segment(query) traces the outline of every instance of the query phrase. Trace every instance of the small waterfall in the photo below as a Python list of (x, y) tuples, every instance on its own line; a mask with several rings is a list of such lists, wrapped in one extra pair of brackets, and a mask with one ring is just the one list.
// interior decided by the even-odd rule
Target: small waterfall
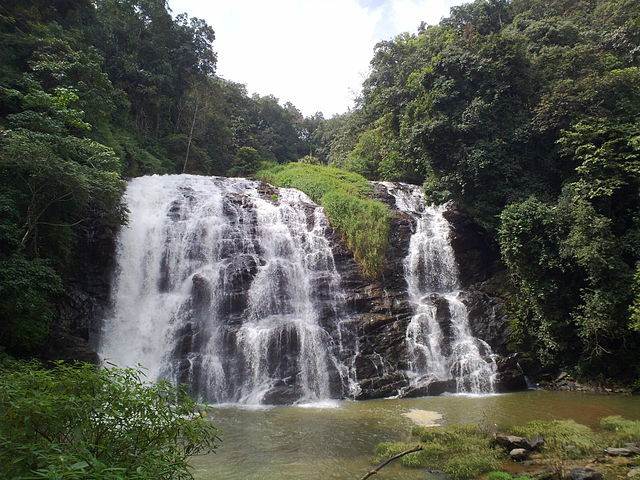
[(236, 402), (249, 404), (306, 402), (346, 395), (350, 387), (349, 368), (339, 360), (340, 339), (332, 338), (345, 319), (341, 317), (343, 294), (326, 230), (329, 226), (322, 210), (301, 192), (290, 189), (260, 190), (260, 183), (243, 179), (173, 175), (140, 177), (129, 181), (125, 198), (130, 211), (129, 223), (119, 234), (116, 271), (112, 297), (112, 314), (105, 320), (99, 351), (101, 357), (122, 366), (143, 365), (151, 379), (163, 378), (188, 383), (199, 397), (211, 402)]
[(412, 387), (423, 387), (435, 381), (454, 379), (458, 392), (475, 393), (491, 392), (496, 368), (490, 347), (483, 341), (474, 337), (470, 331), (467, 308), (462, 300), (463, 293), (460, 288), (458, 271), (453, 250), (450, 243), (450, 226), (444, 215), (447, 205), (427, 206), (420, 187), (406, 184), (380, 182), (395, 199), (397, 209), (416, 218), (416, 229), (410, 240), (409, 252), (404, 262), (405, 276), (407, 282), (409, 299), (414, 307), (414, 314), (407, 327), (406, 340), (409, 367), (408, 374)]

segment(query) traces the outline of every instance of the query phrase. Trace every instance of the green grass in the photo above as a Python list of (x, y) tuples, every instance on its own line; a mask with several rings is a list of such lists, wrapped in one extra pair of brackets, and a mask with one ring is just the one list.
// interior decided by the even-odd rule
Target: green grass
[[(489, 471), (498, 469), (501, 465), (501, 452), (491, 447), (488, 434), (474, 425), (453, 425), (445, 428), (437, 427), (414, 427), (412, 433), (419, 438), (423, 450), (418, 452), (405, 455), (400, 462), (405, 466), (428, 468), (441, 471), (456, 480), (475, 478)], [(398, 442), (380, 443), (376, 449), (377, 456), (376, 461), (380, 462), (387, 458), (410, 448), (416, 444)]]
[(284, 165), (267, 165), (256, 173), (256, 178), (280, 187), (295, 188), (303, 191), (314, 201), (323, 207), (329, 221), (353, 254), (355, 259), (361, 266), (365, 275), (370, 278), (377, 278), (382, 272), (388, 243), (391, 215), (387, 206), (381, 202), (368, 198), (372, 190), (366, 179), (359, 174), (332, 167), (299, 163), (291, 163)]
[(530, 438), (536, 435), (542, 435), (546, 441), (543, 449), (543, 453), (568, 458), (578, 458), (595, 453), (601, 446), (601, 441), (598, 434), (586, 425), (579, 424), (572, 420), (555, 420), (551, 421), (532, 421), (520, 426), (515, 426), (508, 429), (511, 434)]
[(605, 437), (612, 443), (608, 446), (621, 446), (627, 442), (640, 442), (640, 421), (636, 420), (631, 420), (625, 419), (619, 416), (609, 416), (601, 420), (600, 425), (605, 433)]

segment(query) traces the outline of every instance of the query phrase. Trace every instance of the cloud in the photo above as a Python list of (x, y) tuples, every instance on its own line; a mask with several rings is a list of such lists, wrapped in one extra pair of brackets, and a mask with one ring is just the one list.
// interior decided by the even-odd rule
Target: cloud
[(282, 0), (271, 2), (260, 0), (245, 0), (204, 2), (200, 0), (169, 0), (170, 6), (175, 14), (183, 12), (205, 19), (216, 31), (215, 49), (218, 53), (218, 74), (230, 80), (246, 84), (249, 91), (262, 95), (273, 94), (283, 103), (289, 100), (308, 116), (320, 110), (327, 116), (346, 111), (353, 103), (354, 97), (366, 75), (374, 46), (378, 41), (391, 38), (402, 31), (415, 31), (422, 20), (435, 24), (448, 10), (449, 6), (458, 2), (447, 0), (424, 1), (408, 0)]

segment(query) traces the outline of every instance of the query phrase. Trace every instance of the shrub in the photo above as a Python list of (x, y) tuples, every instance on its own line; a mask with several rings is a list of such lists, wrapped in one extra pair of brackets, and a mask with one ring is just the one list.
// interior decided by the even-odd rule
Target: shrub
[(34, 362), (22, 363), (6, 361), (0, 365), (0, 410), (3, 414), (0, 430), (0, 477), (21, 479), (36, 478), (63, 480), (117, 480), (179, 480), (192, 478), (187, 461), (190, 456), (213, 451), (219, 439), (217, 429), (205, 419), (201, 408), (190, 398), (166, 382), (145, 383), (138, 370), (110, 368), (101, 370), (90, 364), (66, 365), (59, 363), (49, 370)]

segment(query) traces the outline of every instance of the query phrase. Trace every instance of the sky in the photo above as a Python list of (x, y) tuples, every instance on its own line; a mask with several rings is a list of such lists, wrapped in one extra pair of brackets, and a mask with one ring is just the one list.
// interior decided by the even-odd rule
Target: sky
[(225, 79), (244, 84), (250, 94), (275, 95), (281, 103), (292, 102), (306, 117), (322, 111), (326, 118), (345, 112), (351, 107), (367, 74), (374, 47), (377, 42), (390, 39), (403, 32), (415, 33), (421, 21), (433, 25), (448, 15), (450, 6), (462, 4), (464, 0), (168, 0), (174, 15), (185, 12), (190, 16), (204, 19), (216, 32), (214, 48), (218, 55), (217, 74)]

